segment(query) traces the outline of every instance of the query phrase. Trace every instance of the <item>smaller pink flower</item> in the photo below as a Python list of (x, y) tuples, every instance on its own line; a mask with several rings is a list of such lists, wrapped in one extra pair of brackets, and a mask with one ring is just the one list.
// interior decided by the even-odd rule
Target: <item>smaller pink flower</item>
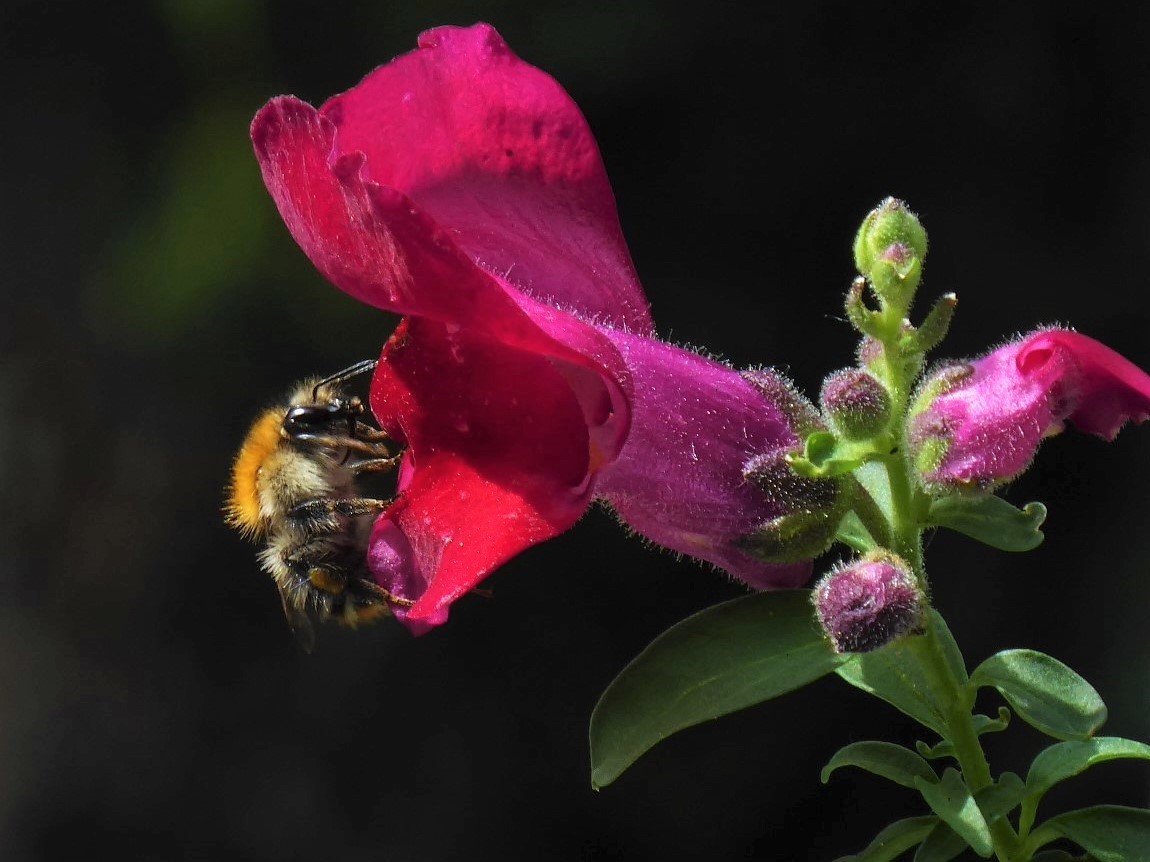
[(925, 380), (917, 395), (908, 434), (912, 459), (925, 485), (939, 489), (968, 488), (988, 489), (1017, 477), (1029, 466), (1043, 438), (1059, 433), (1067, 420), (1081, 430), (1111, 440), (1128, 420), (1139, 423), (1150, 417), (1150, 376), (1119, 354), (1093, 339), (1065, 329), (1041, 330), (972, 361), (944, 366)]

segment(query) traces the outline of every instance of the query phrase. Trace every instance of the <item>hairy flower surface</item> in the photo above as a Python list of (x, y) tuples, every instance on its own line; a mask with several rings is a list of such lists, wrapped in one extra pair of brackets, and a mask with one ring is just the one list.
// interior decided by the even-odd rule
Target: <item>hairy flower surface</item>
[(859, 653), (873, 651), (921, 627), (925, 604), (922, 592), (908, 566), (903, 560), (888, 554), (880, 554), (837, 567), (820, 579), (812, 594), (816, 615), (835, 651), (841, 653)]
[(926, 379), (917, 397), (908, 434), (913, 460), (926, 485), (940, 488), (969, 487), (987, 489), (1017, 476), (1028, 467), (1043, 439), (1061, 431), (1066, 420), (1081, 430), (1111, 440), (1128, 420), (1143, 422), (1150, 414), (1150, 376), (1104, 344), (1070, 330), (1040, 330), (969, 363), (945, 366)]
[(614, 200), (595, 142), (577, 106), (552, 78), (516, 58), (491, 26), (441, 27), (421, 35), (418, 49), (372, 72), (359, 85), (316, 109), (292, 96), (273, 99), (255, 116), (252, 138), (266, 183), (294, 239), (329, 281), (364, 302), (405, 316), (385, 346), (371, 386), (371, 406), (382, 427), (406, 448), (396, 501), (376, 522), (368, 562), (381, 586), (416, 603), (395, 613), (416, 633), (445, 621), (450, 604), (511, 556), (570, 527), (597, 497), (608, 500), (633, 529), (659, 544), (712, 563), (757, 586), (791, 586), (806, 580), (810, 564), (768, 566), (734, 546), (753, 525), (777, 516), (785, 503), (765, 497), (742, 481), (742, 467), (753, 455), (797, 444), (797, 437), (781, 407), (726, 366), (658, 341), (618, 223)]

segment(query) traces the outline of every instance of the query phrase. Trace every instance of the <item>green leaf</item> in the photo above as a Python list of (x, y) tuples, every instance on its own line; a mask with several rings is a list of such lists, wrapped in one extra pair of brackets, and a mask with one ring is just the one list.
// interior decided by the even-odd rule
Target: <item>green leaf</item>
[(1096, 690), (1073, 670), (1050, 656), (1031, 650), (1018, 649), (1003, 651), (989, 658), (972, 673), (971, 682), (978, 687), (990, 686), (997, 689), (1021, 718), (1044, 733), (1061, 740), (1086, 740), (1106, 721), (1107, 710)]
[(1043, 823), (1042, 830), (1057, 832), (1079, 845), (1100, 862), (1150, 862), (1150, 811), (1122, 806), (1102, 805), (1065, 813)]
[(860, 854), (838, 858), (835, 862), (890, 862), (906, 851), (923, 841), (939, 821), (935, 816), (923, 816), (896, 821), (884, 828)]
[(964, 686), (968, 681), (969, 677), (964, 658), (959, 647), (941, 614), (932, 610), (931, 615), (933, 625), (942, 647), (943, 655), (953, 676)]
[(979, 714), (973, 715), (973, 722), (975, 731), (978, 736), (990, 733), (1002, 732), (1007, 729), (1010, 723), (1011, 712), (1008, 708), (999, 706), (997, 717), (993, 719), (985, 715)]
[(873, 448), (869, 441), (854, 442), (837, 438), (831, 431), (816, 431), (806, 438), (803, 454), (787, 459), (795, 472), (806, 478), (831, 478), (852, 472), (874, 455)]
[(854, 511), (848, 511), (838, 526), (834, 539), (860, 553), (865, 553), (875, 548), (879, 544)]
[(933, 829), (920, 846), (914, 857), (914, 862), (949, 862), (967, 849), (968, 843), (944, 822), (938, 821)]
[(855, 471), (854, 475), (857, 481), (865, 488), (888, 524), (893, 523), (894, 519), (893, 509), (894, 509), (889, 476), (884, 466), (878, 460), (864, 464)]
[(1056, 784), (1074, 776), (1099, 763), (1122, 758), (1150, 760), (1150, 745), (1117, 737), (1100, 737), (1084, 741), (1073, 741), (1057, 743), (1048, 747), (1038, 754), (1031, 765), (1026, 782), (1026, 796), (1020, 828), (1027, 832), (1031, 827), (1038, 804), (1044, 794)]
[(591, 716), (590, 737), (593, 787), (609, 785), (644, 752), (678, 730), (757, 704), (801, 687), (833, 671), (845, 658), (834, 653), (816, 622), (807, 589), (757, 593), (709, 608), (675, 625), (653, 641), (607, 688)]
[(868, 771), (911, 789), (917, 789), (913, 780), (917, 777), (929, 782), (937, 782), (938, 778), (929, 765), (921, 757), (904, 747), (883, 741), (862, 741), (845, 746), (835, 753), (821, 772), (821, 781), (826, 784), (833, 771), (844, 766), (854, 766)]
[(1042, 543), (1044, 536), (1040, 529), (1048, 511), (1042, 503), (1032, 502), (1020, 510), (1001, 498), (993, 495), (966, 496), (954, 495), (932, 501), (927, 517), (928, 525), (944, 527), (964, 534), (999, 550), (1020, 552), (1032, 550)]
[(997, 781), (975, 793), (975, 799), (988, 824), (992, 824), (1017, 807), (1022, 800), (1026, 791), (1024, 782), (1016, 773), (1004, 772)]
[(916, 778), (916, 786), (933, 811), (979, 855), (985, 858), (991, 854), (993, 845), (987, 821), (975, 799), (956, 770), (947, 768), (940, 782), (932, 783)]
[[(854, 656), (835, 671), (847, 682), (886, 701), (943, 737), (948, 736), (944, 714), (950, 698), (949, 692), (938, 690), (934, 675), (929, 672), (929, 663), (924, 651), (930, 648), (925, 637), (911, 635), (873, 652)], [(932, 610), (931, 619), (942, 642), (944, 655), (953, 672), (961, 682), (966, 679), (965, 667), (960, 653), (941, 615)]]

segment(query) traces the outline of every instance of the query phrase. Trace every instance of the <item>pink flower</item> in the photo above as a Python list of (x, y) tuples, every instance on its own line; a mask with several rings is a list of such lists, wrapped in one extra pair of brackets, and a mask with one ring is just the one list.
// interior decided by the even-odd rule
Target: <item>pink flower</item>
[(946, 366), (929, 377), (919, 389), (908, 434), (912, 457), (926, 485), (941, 489), (964, 487), (987, 489), (1016, 477), (1028, 467), (1043, 438), (1060, 432), (1066, 419), (1081, 430), (1112, 440), (1127, 419), (1142, 423), (1150, 414), (1150, 377), (1125, 358), (1095, 340), (1068, 330), (1041, 330), (969, 363)]
[(417, 603), (395, 613), (416, 633), (446, 621), (449, 606), (509, 557), (574, 525), (595, 498), (608, 500), (632, 528), (660, 545), (705, 560), (758, 587), (793, 586), (807, 579), (810, 564), (768, 565), (738, 548), (745, 536), (786, 510), (742, 478), (748, 459), (798, 443), (787, 405), (724, 365), (658, 341), (616, 217), (613, 195), (593, 137), (577, 107), (553, 79), (518, 59), (489, 25), (438, 28), (420, 36), (419, 49), (373, 71), (356, 87), (316, 108), (290, 96), (271, 100), (253, 120), (252, 136), (264, 179), (292, 235), (325, 277), (362, 302), (406, 316), (385, 347), (371, 387), (371, 406), (382, 428), (406, 448), (396, 502), (376, 521), (368, 561), (379, 584)]

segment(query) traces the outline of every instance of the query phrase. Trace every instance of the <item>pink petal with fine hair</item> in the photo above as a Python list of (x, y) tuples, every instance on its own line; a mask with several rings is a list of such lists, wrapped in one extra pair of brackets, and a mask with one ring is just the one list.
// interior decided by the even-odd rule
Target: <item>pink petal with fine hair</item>
[(756, 588), (795, 587), (808, 580), (811, 570), (810, 562), (781, 565), (764, 563), (742, 550), (738, 544), (765, 522), (789, 512), (744, 479), (744, 468), (755, 456), (793, 447), (799, 441), (783, 411), (730, 367), (678, 347), (620, 332), (607, 333), (625, 358), (633, 376), (632, 425), (628, 440), (617, 460), (601, 472), (597, 492), (630, 528), (657, 544), (714, 565)]
[(1051, 330), (1036, 333), (1025, 340), (1018, 358), (1019, 369), (1024, 371), (1032, 365), (1036, 353), (1048, 350), (1063, 351), (1075, 368), (1069, 398), (1073, 406), (1066, 418), (1082, 431), (1112, 440), (1127, 421), (1141, 423), (1150, 417), (1150, 376), (1127, 359), (1100, 342), (1076, 332), (1065, 330)]

